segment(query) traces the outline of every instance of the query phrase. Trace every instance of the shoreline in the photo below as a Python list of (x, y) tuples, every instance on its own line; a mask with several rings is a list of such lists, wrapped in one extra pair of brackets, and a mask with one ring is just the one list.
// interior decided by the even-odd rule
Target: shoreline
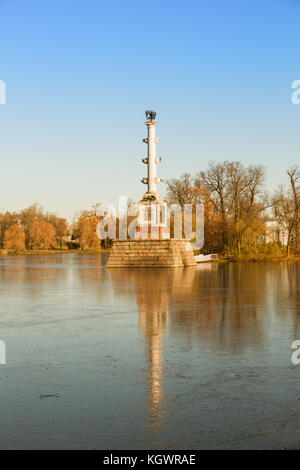
[[(47, 255), (70, 254), (96, 254), (107, 253), (107, 254), (111, 252), (111, 248), (103, 248), (99, 249), (89, 249), (85, 250), (79, 249), (60, 249), (38, 250), (28, 250), (16, 251), (10, 250), (0, 249), (0, 256), (5, 256), (38, 255)], [(300, 255), (296, 255), (275, 257), (270, 256), (255, 258), (256, 257), (236, 256), (232, 256), (220, 256), (218, 259), (210, 261), (213, 263), (254, 263), (273, 262), (277, 263), (279, 262), (283, 262), (300, 261)]]
[(277, 263), (280, 262), (284, 262), (299, 261), (300, 259), (300, 255), (293, 255), (287, 256), (283, 255), (279, 257), (266, 256), (262, 257), (256, 257), (258, 258), (253, 257), (239, 256), (241, 257), (233, 256), (219, 257), (219, 259), (214, 261), (215, 262), (221, 262), (246, 263), (256, 263), (273, 262)]
[(112, 250), (110, 248), (106, 249), (102, 248), (104, 249), (90, 249), (86, 250), (78, 249), (61, 249), (39, 250), (24, 250), (20, 251), (6, 250), (0, 250), (0, 256), (9, 256), (14, 255), (12, 256), (29, 255), (47, 255), (51, 254), (55, 255), (60, 254), (93, 254), (108, 253)]

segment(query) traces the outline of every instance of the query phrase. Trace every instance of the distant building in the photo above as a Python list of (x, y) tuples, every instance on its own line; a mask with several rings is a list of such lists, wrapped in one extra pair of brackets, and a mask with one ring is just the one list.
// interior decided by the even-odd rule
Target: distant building
[(288, 242), (288, 230), (284, 225), (284, 223), (278, 223), (278, 221), (274, 220), (267, 220), (265, 223), (266, 228), (265, 237), (265, 242), (268, 243), (280, 243), (284, 246), (286, 246)]

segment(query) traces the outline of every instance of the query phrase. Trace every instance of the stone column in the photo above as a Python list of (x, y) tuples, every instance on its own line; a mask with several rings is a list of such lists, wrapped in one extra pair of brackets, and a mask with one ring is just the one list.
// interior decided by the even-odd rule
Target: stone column
[(143, 178), (142, 181), (145, 185), (146, 183), (148, 187), (147, 193), (145, 195), (147, 199), (147, 196), (152, 200), (159, 199), (159, 195), (157, 191), (157, 184), (162, 181), (160, 177), (157, 177), (157, 171), (156, 166), (162, 159), (156, 156), (156, 144), (160, 139), (156, 137), (156, 127), (158, 123), (153, 119), (149, 119), (144, 123), (147, 127), (147, 138), (142, 140), (147, 144), (147, 158), (142, 159), (143, 163), (147, 164), (147, 178)]
[(148, 158), (148, 193), (157, 194), (156, 169), (156, 135), (155, 137), (157, 123), (154, 121), (146, 121), (146, 125), (148, 130), (148, 134), (147, 143), (148, 150), (147, 154)]

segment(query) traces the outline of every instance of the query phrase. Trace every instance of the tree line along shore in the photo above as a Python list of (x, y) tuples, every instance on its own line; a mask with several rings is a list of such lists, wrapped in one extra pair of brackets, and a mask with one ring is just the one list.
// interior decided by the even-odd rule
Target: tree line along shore
[[(220, 163), (210, 162), (207, 169), (200, 172), (193, 176), (187, 173), (178, 178), (174, 178), (167, 181), (166, 201), (170, 204), (176, 204), (183, 208), (186, 203), (195, 206), (200, 203), (204, 205), (204, 245), (201, 252), (205, 254), (218, 253), (221, 260), (243, 260), (252, 261), (268, 259), (278, 260), (296, 258), (300, 256), (300, 171), (298, 166), (294, 165), (285, 172), (285, 183), (270, 193), (266, 188), (266, 168), (261, 165), (251, 165), (246, 167), (240, 162), (224, 162)], [(100, 202), (88, 210), (81, 211), (72, 223), (53, 213), (45, 212), (41, 206), (34, 204), (27, 208), (14, 212), (0, 211), (0, 254), (77, 253), (95, 253), (110, 250), (111, 239), (99, 240), (95, 229), (102, 217), (98, 217)], [(174, 221), (171, 215), (170, 223), (171, 237), (174, 233)], [(134, 202), (130, 201), (129, 206)]]
[(250, 165), (245, 167), (240, 161), (225, 161), (221, 163), (210, 162), (207, 169), (199, 172), (193, 176), (187, 173), (176, 179), (172, 179), (167, 182), (167, 199), (169, 203), (176, 203), (182, 207), (186, 204), (204, 204), (204, 245), (202, 249), (202, 253), (217, 253), (225, 259), (246, 260), (274, 259), (295, 258), (300, 256), (300, 171), (297, 165), (288, 168), (283, 176), (283, 184), (272, 191), (267, 191), (266, 182), (267, 169), (262, 165)]

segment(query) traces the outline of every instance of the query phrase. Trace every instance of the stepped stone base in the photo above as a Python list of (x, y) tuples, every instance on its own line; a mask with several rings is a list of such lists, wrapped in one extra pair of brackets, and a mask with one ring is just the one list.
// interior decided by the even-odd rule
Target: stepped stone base
[(163, 239), (125, 240), (117, 239), (113, 241), (112, 250), (110, 254), (107, 266), (108, 268), (117, 267), (180, 267), (196, 265), (195, 259), (191, 245), (189, 241), (185, 239)]

